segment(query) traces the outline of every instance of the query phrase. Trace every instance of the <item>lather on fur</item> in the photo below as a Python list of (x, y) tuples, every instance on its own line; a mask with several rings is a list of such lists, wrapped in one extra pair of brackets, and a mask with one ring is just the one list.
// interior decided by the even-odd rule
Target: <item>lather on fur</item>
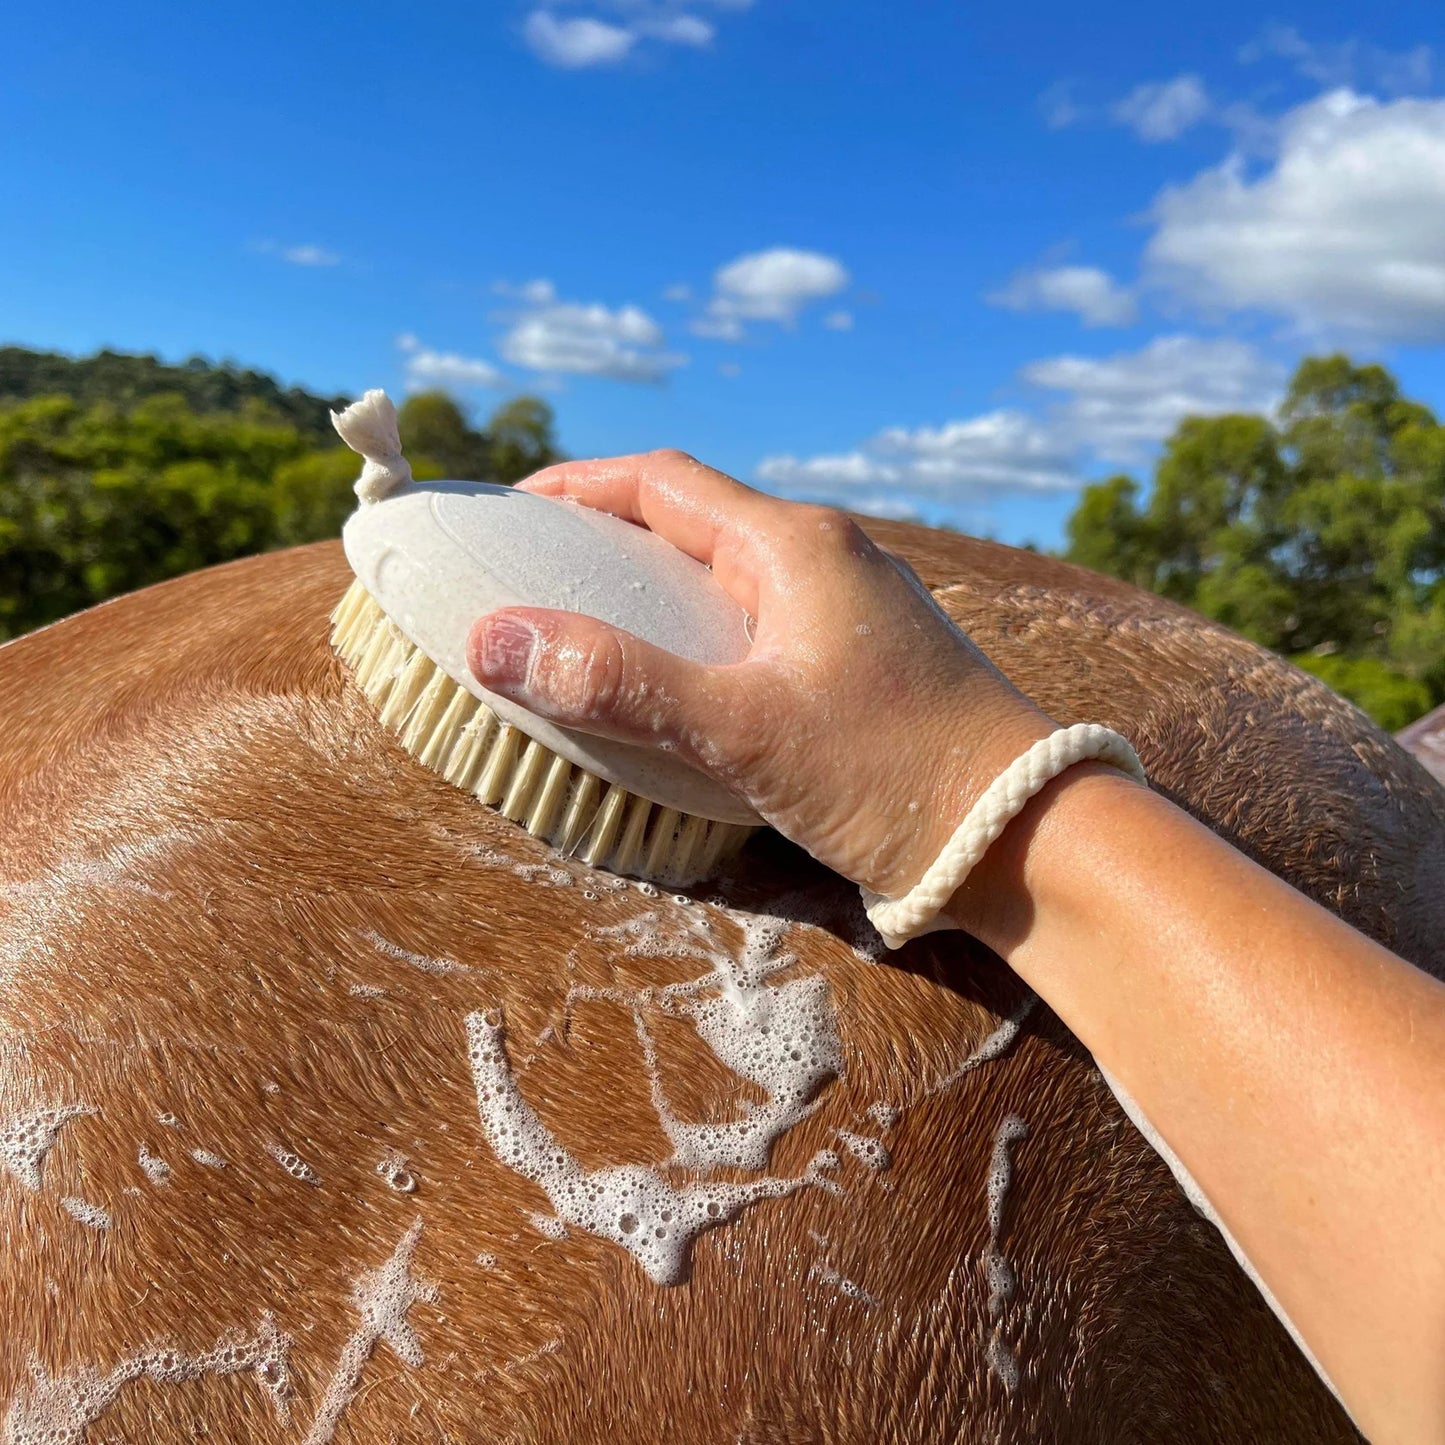
[[(960, 934), (928, 935), (880, 964), (861, 957), (856, 892), (779, 841), (761, 848), (719, 892), (729, 909), (646, 894), (551, 862), (540, 845), (411, 761), (382, 731), (327, 647), (327, 614), (349, 577), (338, 547), (328, 543), (207, 571), (110, 603), (0, 649), (0, 1417), (12, 1437), (80, 1387), (107, 1397), (73, 1440), (597, 1442), (1074, 1442), (1347, 1441), (1356, 1435), (1235, 1265), (1115, 1104), (1084, 1051), (1042, 1006), (1029, 1013), (1014, 1044), (940, 1088), (1024, 997), (999, 961)], [(1437, 972), (1445, 955), (1445, 792), (1358, 713), (1279, 659), (1163, 601), (1040, 556), (897, 524), (871, 523), (999, 665), (1060, 721), (1099, 720), (1133, 739), (1153, 782), (1269, 867), (1389, 946)], [(584, 1169), (668, 1156), (627, 994), (705, 972), (676, 942), (702, 916), (729, 947), (752, 915), (797, 917), (779, 948), (828, 982), (845, 1068), (773, 1150), (771, 1174), (797, 1176), (820, 1149), (840, 1148), (834, 1183), (759, 1203), (698, 1239), (684, 1284), (657, 1287), (621, 1248), (577, 1228), (558, 1240), (545, 1194), (488, 1147), (466, 1054), (466, 1015), (505, 1017), (510, 1058), (525, 1099)], [(680, 1020), (658, 1016), (651, 1041), (677, 1117), (717, 1120), (751, 1094)], [(991, 1306), (989, 1175), (1003, 1139), (1013, 1174), (996, 1239), (1017, 1284)], [(884, 1141), (892, 1167), (871, 1169), (839, 1146), (838, 1128)], [(1018, 1364), (1012, 1391), (998, 1365), (997, 1340)]]

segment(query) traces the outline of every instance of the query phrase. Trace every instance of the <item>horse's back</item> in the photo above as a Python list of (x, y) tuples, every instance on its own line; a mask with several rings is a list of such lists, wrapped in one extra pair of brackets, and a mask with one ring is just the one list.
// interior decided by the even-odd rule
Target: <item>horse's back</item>
[[(960, 935), (933, 935), (878, 963), (853, 890), (777, 839), (756, 845), (733, 878), (684, 898), (564, 861), (410, 760), (381, 730), (327, 648), (327, 615), (350, 575), (331, 545), (250, 560), (120, 599), (0, 650), (0, 1114), (3, 1326), (0, 1397), (12, 1439), (337, 1439), (810, 1441), (1352, 1439), (1349, 1427), (1238, 1270), (1116, 1107), (1087, 1055), (990, 955)], [(1441, 793), (1356, 714), (1267, 654), (1151, 598), (1047, 560), (909, 528), (879, 527), (1000, 665), (1062, 720), (1087, 715), (1129, 731), (1156, 781), (1285, 876), (1416, 959), (1442, 957)]]

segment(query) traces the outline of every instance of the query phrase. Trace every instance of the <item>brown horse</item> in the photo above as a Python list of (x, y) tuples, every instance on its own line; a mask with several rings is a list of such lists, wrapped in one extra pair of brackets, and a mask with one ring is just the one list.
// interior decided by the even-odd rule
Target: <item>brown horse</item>
[[(1086, 1053), (989, 953), (960, 934), (932, 935), (881, 958), (853, 889), (774, 837), (756, 840), (728, 880), (676, 897), (563, 860), (416, 764), (382, 730), (328, 648), (328, 614), (350, 575), (330, 543), (205, 571), (105, 605), (4, 647), (0, 661), (0, 1437), (27, 1444), (84, 1441), (822, 1442), (1354, 1440), (1354, 1431), (1232, 1260), (1122, 1114)], [(1263, 863), (1376, 938), (1429, 968), (1445, 960), (1445, 792), (1359, 713), (1272, 655), (1161, 600), (1052, 560), (918, 528), (870, 522), (1009, 675), (1059, 720), (1098, 719), (1128, 734), (1158, 786)]]

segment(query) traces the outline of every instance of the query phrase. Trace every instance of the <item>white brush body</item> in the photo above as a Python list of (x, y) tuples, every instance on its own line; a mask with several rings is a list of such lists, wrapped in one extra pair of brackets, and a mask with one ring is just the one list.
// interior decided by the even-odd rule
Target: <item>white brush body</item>
[(483, 688), (466, 665), (466, 638), (477, 618), (508, 606), (533, 606), (585, 613), (694, 661), (725, 665), (743, 660), (748, 648), (745, 614), (702, 565), (654, 534), (604, 513), (504, 487), (472, 482), (410, 482), (355, 511), (342, 530), (346, 554), (360, 583), (402, 634), (459, 686), (542, 747), (620, 787), (682, 814), (752, 827), (762, 820), (702, 773), (667, 753), (558, 726)]

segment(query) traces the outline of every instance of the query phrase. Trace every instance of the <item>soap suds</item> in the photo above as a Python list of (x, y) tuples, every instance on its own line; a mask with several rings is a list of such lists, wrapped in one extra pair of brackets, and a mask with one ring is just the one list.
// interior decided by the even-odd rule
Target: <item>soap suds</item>
[(142, 1142), (138, 1154), (138, 1164), (152, 1184), (158, 1186), (167, 1186), (171, 1172), (170, 1166), (161, 1158), (151, 1153), (147, 1145)]
[(419, 1218), (401, 1239), (387, 1262), (378, 1270), (362, 1272), (353, 1283), (352, 1300), (361, 1320), (356, 1330), (345, 1343), (304, 1445), (324, 1445), (332, 1439), (342, 1415), (356, 1396), (362, 1372), (379, 1343), (386, 1345), (403, 1363), (414, 1369), (424, 1364), (424, 1353), (419, 1338), (406, 1316), (416, 1303), (434, 1303), (440, 1296), (435, 1284), (410, 1272), (415, 1248), (423, 1228)]
[(317, 1170), (295, 1153), (281, 1145), (273, 1143), (267, 1146), (266, 1152), (290, 1175), (299, 1181), (314, 1187), (321, 1184), (321, 1177)]
[(6, 1445), (83, 1445), (88, 1428), (108, 1411), (125, 1387), (142, 1378), (169, 1385), (183, 1384), (210, 1375), (254, 1374), (279, 1417), (287, 1417), (290, 1390), (289, 1353), (293, 1340), (277, 1329), (273, 1316), (266, 1312), (254, 1336), (233, 1333), (222, 1336), (212, 1348), (194, 1357), (163, 1343), (151, 1345), (103, 1375), (91, 1366), (81, 1366), (52, 1378), (37, 1360), (30, 1361), (28, 1382), (22, 1383), (4, 1420)]
[(880, 1139), (855, 1133), (851, 1131), (839, 1128), (834, 1131), (839, 1139), (853, 1156), (868, 1167), (877, 1170), (887, 1170), (891, 1165), (891, 1154)]
[(870, 1106), (867, 1112), (869, 1117), (881, 1128), (885, 1130), (891, 1129), (897, 1123), (899, 1116), (899, 1111), (897, 1107), (884, 1101), (877, 1101)]
[(877, 1306), (878, 1300), (860, 1284), (842, 1275), (833, 1267), (825, 1262), (814, 1266), (812, 1273), (823, 1283), (835, 1287), (842, 1295), (872, 1308)]
[[(648, 914), (601, 933), (626, 938), (628, 955), (701, 958), (713, 964), (710, 972), (692, 981), (630, 995), (617, 990), (575, 989), (568, 998), (608, 998), (632, 1009), (658, 1119), (674, 1150), (669, 1164), (704, 1172), (723, 1167), (765, 1171), (776, 1139), (816, 1111), (814, 1096), (824, 1083), (842, 1072), (843, 1058), (826, 980), (820, 973), (770, 986), (771, 976), (797, 961), (790, 955), (775, 956), (786, 923), (772, 918), (743, 917), (743, 946), (738, 960), (719, 948), (705, 919), (692, 920), (670, 938), (657, 930), (657, 914)], [(670, 1107), (644, 1011), (648, 1007), (690, 1019), (701, 1041), (736, 1075), (760, 1087), (767, 1099), (743, 1104), (738, 1117), (711, 1124), (679, 1120)]]
[(406, 963), (412, 967), (433, 976), (442, 976), (473, 973), (479, 971), (452, 960), (437, 958), (414, 952), (390, 941), (374, 930), (367, 930), (359, 935), (375, 949), (387, 957)]
[(98, 1111), (89, 1105), (77, 1104), (46, 1109), (13, 1117), (0, 1127), (0, 1160), (22, 1186), (32, 1191), (38, 1191), (41, 1186), (44, 1161), (64, 1125), (76, 1117), (97, 1115)]
[(0, 966), (7, 968), (0, 976), (8, 977), (8, 969), (35, 955), (48, 956), (52, 953), (52, 938), (77, 911), (77, 897), (100, 890), (127, 892), (153, 898), (165, 898), (171, 895), (133, 876), (131, 870), (165, 852), (185, 836), (177, 832), (167, 832), (139, 842), (117, 845), (101, 855), (68, 855), (40, 878), (16, 880), (0, 879), (0, 896), (13, 906), (4, 935), (0, 937)]
[(1000, 1248), (1006, 1206), (1013, 1179), (1012, 1146), (1028, 1137), (1028, 1128), (1017, 1115), (1008, 1115), (1001, 1121), (995, 1135), (986, 1185), (987, 1208), (990, 1236), (985, 1262), (985, 1271), (989, 1289), (988, 1304), (990, 1335), (986, 1352), (990, 1369), (1010, 1394), (1019, 1384), (1019, 1368), (1016, 1357), (1002, 1337), (1002, 1317), (1005, 1305), (1014, 1295), (1017, 1285), (1015, 1272)]
[(566, 1223), (559, 1218), (536, 1212), (528, 1212), (528, 1218), (533, 1228), (546, 1237), (558, 1241), (566, 1239), (569, 1233)]
[(684, 1277), (694, 1239), (704, 1230), (724, 1224), (758, 1200), (783, 1197), (818, 1182), (836, 1156), (827, 1150), (815, 1157), (801, 1177), (766, 1177), (743, 1184), (723, 1183), (672, 1186), (655, 1170), (636, 1164), (585, 1171), (545, 1126), (519, 1090), (506, 1055), (501, 1017), (475, 1012), (466, 1017), (469, 1053), (481, 1121), (488, 1143), (501, 1162), (543, 1188), (559, 1220), (611, 1241), (628, 1251), (656, 1284), (674, 1284)]
[(60, 1202), (63, 1208), (78, 1222), (94, 1230), (101, 1232), (109, 1230), (112, 1224), (112, 1218), (107, 1211), (78, 1197), (68, 1196), (62, 1198)]
[(407, 1166), (409, 1162), (406, 1157), (393, 1149), (387, 1149), (375, 1167), (376, 1173), (381, 1176), (389, 1188), (396, 1192), (411, 1194), (416, 1191), (417, 1183), (415, 1175)]
[(348, 990), (350, 996), (356, 997), (368, 1000), (375, 1000), (387, 997), (387, 990), (378, 986), (363, 984), (351, 984)]
[(199, 1164), (211, 1169), (219, 1170), (227, 1168), (227, 1161), (222, 1157), (204, 1148), (197, 1148), (190, 1151), (192, 1159)]
[(1029, 992), (1012, 1012), (952, 1071), (927, 1089), (922, 1098), (932, 1097), (950, 1088), (966, 1075), (981, 1066), (999, 1059), (1011, 1049), (1018, 1038), (1022, 1025), (1038, 1002), (1037, 995)]
[(180, 1129), (180, 1122), (175, 1114), (168, 1112), (161, 1112), (156, 1115), (156, 1122), (165, 1127), (175, 1129)]

